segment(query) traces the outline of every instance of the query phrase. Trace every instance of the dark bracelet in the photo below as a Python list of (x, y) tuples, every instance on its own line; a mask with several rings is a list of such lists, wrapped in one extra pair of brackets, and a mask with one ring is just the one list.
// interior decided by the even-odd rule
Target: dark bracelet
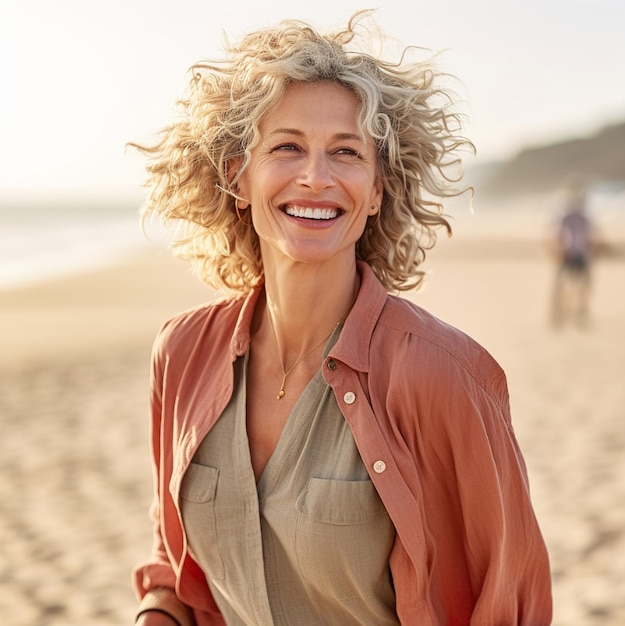
[(138, 621), (139, 617), (144, 614), (150, 612), (158, 612), (166, 615), (172, 619), (175, 622), (176, 626), (182, 626), (178, 620), (170, 613), (162, 609), (158, 608), (148, 608), (138, 613), (135, 621)]

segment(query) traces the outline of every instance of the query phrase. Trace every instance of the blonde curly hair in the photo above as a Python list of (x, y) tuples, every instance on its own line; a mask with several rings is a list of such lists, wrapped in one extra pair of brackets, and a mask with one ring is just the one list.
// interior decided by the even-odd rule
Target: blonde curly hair
[[(362, 131), (371, 135), (377, 149), (377, 167), (385, 189), (379, 214), (370, 219), (356, 247), (357, 258), (367, 262), (388, 290), (410, 290), (420, 285), (425, 274), (419, 268), (436, 239), (436, 230), (441, 226), (451, 235), (451, 227), (443, 212), (442, 198), (460, 195), (467, 190), (455, 187), (460, 180), (458, 149), (465, 147), (473, 149), (471, 142), (460, 135), (461, 116), (453, 110), (454, 93), (437, 86), (440, 77), (429, 61), (410, 61), (406, 49), (398, 62), (385, 61), (355, 49), (357, 40), (370, 40), (372, 31), (362, 24), (371, 11), (361, 11), (353, 15), (344, 29), (324, 36), (302, 21), (284, 21), (274, 28), (255, 31), (243, 37), (239, 44), (226, 44), (226, 56), (223, 60), (199, 62), (191, 68), (188, 89), (179, 104), (179, 115), (160, 134), (155, 146), (132, 145), (148, 156), (146, 186), (150, 190), (142, 210), (143, 219), (152, 214), (178, 226), (171, 246), (176, 254), (191, 261), (198, 276), (213, 288), (244, 294), (264, 280), (258, 237), (252, 225), (239, 219), (236, 206), (237, 178), (249, 163), (250, 151), (257, 142), (260, 122), (269, 109), (277, 103), (290, 83), (333, 81), (352, 91), (360, 101), (359, 120)], [(243, 161), (234, 180), (229, 180), (229, 166), (235, 158)]]

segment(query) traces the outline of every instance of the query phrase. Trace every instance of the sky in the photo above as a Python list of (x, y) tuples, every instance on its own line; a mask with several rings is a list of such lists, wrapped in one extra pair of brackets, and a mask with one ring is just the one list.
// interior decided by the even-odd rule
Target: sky
[(625, 3), (621, 0), (390, 0), (369, 4), (352, 0), (316, 0), (305, 2), (279, 0), (0, 0), (0, 203), (12, 198), (44, 199), (69, 198), (134, 201), (142, 194), (143, 160), (123, 146), (129, 141), (150, 141), (170, 120), (176, 98), (182, 94), (188, 67), (202, 58), (219, 56), (223, 35), (235, 40), (247, 31), (291, 18), (302, 19), (323, 30), (340, 28), (355, 10), (377, 8), (375, 19), (385, 33), (405, 45), (416, 45), (442, 51), (438, 67), (461, 80), (454, 86), (462, 101), (461, 110), (467, 117), (464, 133), (477, 144), (477, 163), (508, 159), (523, 148), (588, 135), (609, 123), (625, 121)]

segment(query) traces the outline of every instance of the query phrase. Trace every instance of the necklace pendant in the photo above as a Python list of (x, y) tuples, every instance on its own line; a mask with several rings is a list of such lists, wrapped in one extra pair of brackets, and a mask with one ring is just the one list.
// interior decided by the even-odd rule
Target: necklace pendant
[(281, 389), (276, 397), (276, 399), (280, 399), (285, 395), (285, 391), (282, 389)]

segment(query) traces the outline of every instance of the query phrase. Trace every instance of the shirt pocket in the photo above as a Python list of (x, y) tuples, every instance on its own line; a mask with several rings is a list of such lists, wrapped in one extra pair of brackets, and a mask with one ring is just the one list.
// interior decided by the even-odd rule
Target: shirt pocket
[(217, 529), (215, 505), (217, 489), (219, 481), (219, 469), (191, 462), (188, 467), (182, 481), (180, 491), (181, 512), (183, 521), (184, 529), (192, 556), (200, 565), (209, 579), (211, 578), (220, 580), (224, 578), (224, 566), (222, 557), (219, 550), (219, 541)]
[(372, 592), (380, 578), (388, 569), (388, 559), (395, 535), (394, 527), (371, 480), (351, 481), (311, 478), (296, 502), (297, 513), (295, 539), (298, 566), (304, 579), (333, 597), (344, 599)]

